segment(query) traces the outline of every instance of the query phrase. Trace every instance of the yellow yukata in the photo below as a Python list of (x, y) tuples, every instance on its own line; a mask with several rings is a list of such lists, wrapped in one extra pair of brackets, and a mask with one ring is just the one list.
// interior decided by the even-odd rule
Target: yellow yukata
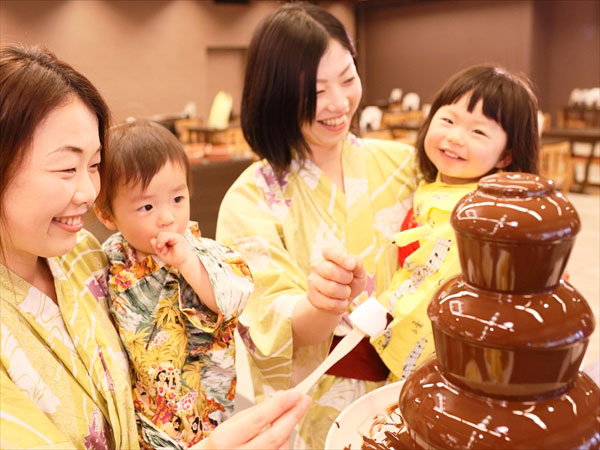
[(59, 307), (51, 299), (0, 264), (0, 334), (1, 350), (0, 395), (0, 447), (8, 449), (21, 448), (34, 449), (139, 449), (127, 360), (117, 333), (109, 318), (107, 307), (106, 275), (107, 261), (96, 239), (84, 230), (78, 234), (76, 247), (67, 255), (48, 259), (48, 265), (54, 278)]
[[(363, 140), (350, 135), (343, 140), (342, 156), (344, 193), (313, 163), (306, 160), (302, 166), (295, 158), (282, 176), (276, 176), (268, 162), (259, 161), (250, 166), (231, 187), (221, 205), (217, 228), (217, 239), (240, 252), (249, 264), (255, 283), (255, 289), (241, 318), (238, 327), (248, 350), (256, 401), (260, 401), (274, 391), (292, 387), (304, 378), (328, 355), (331, 339), (316, 345), (294, 348), (291, 317), (297, 301), (306, 296), (308, 276), (311, 262), (321, 258), (324, 245), (336, 243), (346, 248), (350, 254), (360, 256), (391, 242), (412, 204), (412, 196), (419, 182), (414, 148), (394, 141)], [(323, 448), (327, 432), (340, 411), (357, 398), (384, 383), (325, 375), (310, 393), (314, 401), (302, 422), (293, 448)], [(356, 304), (385, 290), (398, 266), (396, 246), (388, 245), (364, 259), (368, 279), (365, 291), (355, 300)], [(346, 313), (334, 333), (344, 336), (351, 329)]]
[(443, 282), (460, 272), (460, 263), (453, 229), (450, 224), (450, 217), (455, 205), (463, 196), (476, 189), (477, 183), (458, 185), (450, 185), (440, 182), (439, 177), (434, 183), (423, 183), (417, 190), (414, 197), (414, 214), (417, 225), (429, 225), (432, 229), (425, 238), (419, 240), (420, 247), (407, 257), (402, 268), (395, 274), (389, 289), (377, 298), (394, 317), (387, 329), (379, 336), (370, 340), (393, 375), (391, 382), (406, 378), (415, 367), (434, 352), (434, 347), (431, 326), (427, 313), (427, 308), (431, 298)]

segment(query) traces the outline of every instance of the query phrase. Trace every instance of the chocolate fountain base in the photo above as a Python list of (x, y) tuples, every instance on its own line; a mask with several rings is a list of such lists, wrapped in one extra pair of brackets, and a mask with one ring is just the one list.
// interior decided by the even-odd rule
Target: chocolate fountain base
[(455, 449), (473, 448), (482, 449), (515, 449), (519, 448), (546, 449), (568, 449), (573, 448), (600, 449), (600, 388), (581, 371), (567, 389), (549, 396), (523, 401), (497, 399), (478, 395), (455, 386), (443, 377), (437, 360), (433, 358), (422, 365), (406, 380), (401, 392), (399, 406), (407, 429), (412, 441), (420, 448)]

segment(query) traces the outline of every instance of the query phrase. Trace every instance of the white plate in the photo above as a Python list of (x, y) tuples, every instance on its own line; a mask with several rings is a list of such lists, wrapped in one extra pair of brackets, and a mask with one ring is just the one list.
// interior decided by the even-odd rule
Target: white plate
[(393, 405), (397, 405), (399, 396), (403, 381), (384, 386), (368, 393), (356, 400), (343, 410), (332, 425), (328, 433), (325, 444), (325, 449), (360, 449), (363, 441), (363, 435), (369, 436), (369, 432), (375, 419)]

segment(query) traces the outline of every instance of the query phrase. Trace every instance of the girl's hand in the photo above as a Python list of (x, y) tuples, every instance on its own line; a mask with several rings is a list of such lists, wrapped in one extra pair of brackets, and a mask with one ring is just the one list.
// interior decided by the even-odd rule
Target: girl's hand
[(289, 447), (289, 436), (295, 426), (300, 420), (310, 405), (310, 397), (293, 390), (279, 392), (262, 403), (236, 414), (215, 428), (209, 436), (199, 443), (191, 448), (195, 450), (202, 449), (281, 449)]
[(328, 246), (323, 249), (323, 258), (311, 266), (311, 272), (308, 277), (308, 283), (307, 298), (314, 307), (322, 311), (337, 315), (343, 314), (348, 308), (353, 299), (363, 291), (366, 284), (366, 272), (362, 262), (348, 255), (346, 251), (334, 246)]
[(183, 235), (173, 232), (160, 232), (157, 236), (151, 240), (151, 244), (157, 256), (161, 258), (166, 263), (174, 267), (179, 268), (191, 258), (196, 258), (193, 252)]

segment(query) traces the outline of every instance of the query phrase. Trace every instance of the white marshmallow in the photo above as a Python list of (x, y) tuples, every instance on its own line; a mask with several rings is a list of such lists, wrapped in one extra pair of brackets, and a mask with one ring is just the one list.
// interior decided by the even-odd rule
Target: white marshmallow
[(387, 311), (373, 296), (353, 310), (349, 317), (354, 326), (367, 335), (373, 337), (378, 335), (385, 330), (387, 323)]

